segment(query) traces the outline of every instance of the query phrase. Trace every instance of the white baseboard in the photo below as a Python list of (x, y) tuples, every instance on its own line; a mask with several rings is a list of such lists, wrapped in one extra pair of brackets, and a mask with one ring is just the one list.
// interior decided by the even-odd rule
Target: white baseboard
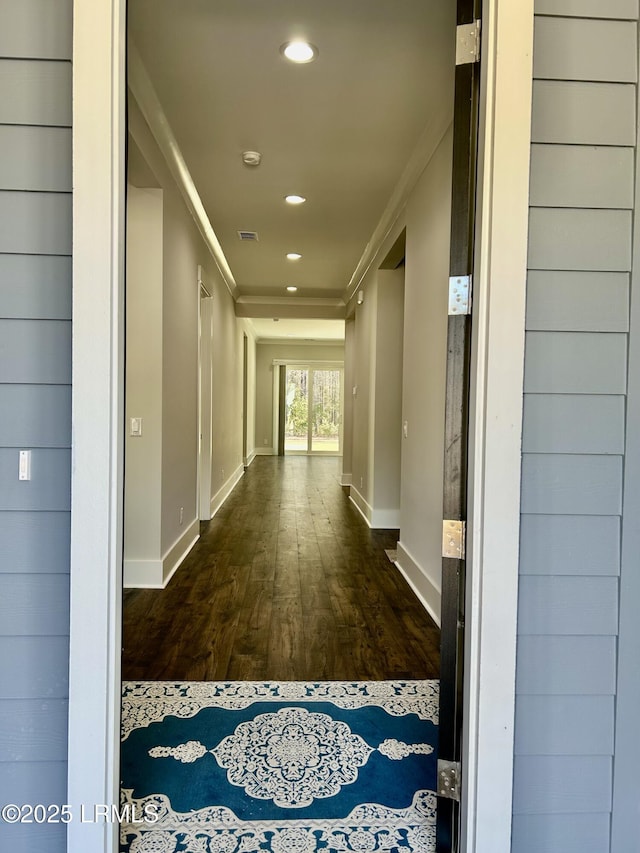
[(441, 591), (429, 577), (426, 572), (399, 541), (397, 545), (397, 557), (395, 564), (438, 627), (441, 625)]
[(268, 456), (277, 455), (277, 454), (272, 447), (257, 447), (255, 450), (255, 455), (260, 456)]
[(166, 587), (173, 576), (200, 537), (200, 519), (196, 518), (176, 541), (172, 547), (167, 551), (163, 559), (163, 587)]
[(400, 509), (374, 509), (354, 486), (350, 484), (350, 498), (370, 528), (375, 529), (400, 529)]
[(153, 560), (137, 560), (124, 558), (123, 584), (124, 588), (150, 588), (159, 589), (163, 588), (163, 562), (161, 559)]
[(128, 588), (141, 588), (164, 589), (195, 544), (199, 538), (199, 518), (194, 520), (167, 551), (162, 559), (154, 560), (124, 560), (124, 567), (123, 587)]
[(244, 463), (245, 468), (248, 468), (254, 460), (257, 454), (255, 449), (251, 451), (251, 453), (245, 458)]
[(352, 486), (352, 473), (342, 473), (340, 477), (340, 484), (343, 486)]
[(400, 508), (396, 509), (374, 509), (372, 513), (371, 523), (371, 527), (375, 529), (400, 529)]
[(240, 465), (226, 481), (211, 499), (210, 506), (210, 517), (213, 518), (216, 513), (244, 474), (244, 465)]
[(349, 498), (361, 515), (369, 527), (371, 527), (370, 515), (372, 510), (366, 499), (362, 496), (355, 486), (351, 485), (350, 486)]

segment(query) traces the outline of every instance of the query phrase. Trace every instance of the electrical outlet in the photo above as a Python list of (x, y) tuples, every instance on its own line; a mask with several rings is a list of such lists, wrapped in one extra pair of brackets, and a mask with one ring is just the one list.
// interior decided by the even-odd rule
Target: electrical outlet
[(181, 525), (183, 524), (184, 516), (184, 508), (182, 507), (180, 507), (179, 512), (179, 524)]
[(223, 467), (221, 470), (221, 479), (224, 481), (225, 476), (225, 472)]
[(363, 486), (363, 478), (361, 475), (360, 480), (360, 487), (362, 490)]

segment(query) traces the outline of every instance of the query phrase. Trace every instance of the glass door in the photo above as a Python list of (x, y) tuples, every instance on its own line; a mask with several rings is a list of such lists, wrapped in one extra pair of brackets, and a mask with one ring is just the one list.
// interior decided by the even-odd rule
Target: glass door
[(308, 368), (291, 368), (287, 365), (285, 391), (286, 395), (285, 406), (285, 454), (296, 453), (308, 453), (309, 437), (309, 376), (310, 372)]
[(342, 370), (338, 368), (326, 368), (294, 367), (286, 366), (284, 446), (285, 454), (322, 454), (340, 455), (341, 449)]
[(341, 386), (340, 377), (342, 372), (338, 369), (316, 369), (311, 371), (310, 396), (312, 401), (310, 424), (310, 452), (323, 452), (339, 455), (341, 451), (340, 431), (341, 421)]

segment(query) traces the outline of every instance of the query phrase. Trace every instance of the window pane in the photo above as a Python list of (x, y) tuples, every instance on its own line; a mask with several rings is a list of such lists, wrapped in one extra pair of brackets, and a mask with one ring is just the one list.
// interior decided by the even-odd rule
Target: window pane
[(313, 401), (311, 409), (312, 425), (312, 451), (319, 451), (335, 453), (340, 453), (340, 370), (319, 369), (313, 371)]
[(307, 452), (308, 438), (308, 393), (309, 373), (308, 369), (297, 369), (287, 368), (286, 377), (285, 426), (285, 452), (289, 451)]

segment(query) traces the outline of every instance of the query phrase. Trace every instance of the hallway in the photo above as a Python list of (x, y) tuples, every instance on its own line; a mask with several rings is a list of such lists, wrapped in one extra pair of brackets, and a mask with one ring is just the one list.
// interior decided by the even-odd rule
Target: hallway
[(384, 551), (396, 548), (396, 531), (369, 530), (339, 483), (339, 458), (261, 456), (256, 458), (216, 516), (201, 526), (201, 538), (165, 590), (126, 590), (124, 596), (122, 679), (127, 680), (313, 680), (433, 679), (439, 676), (439, 630)]

